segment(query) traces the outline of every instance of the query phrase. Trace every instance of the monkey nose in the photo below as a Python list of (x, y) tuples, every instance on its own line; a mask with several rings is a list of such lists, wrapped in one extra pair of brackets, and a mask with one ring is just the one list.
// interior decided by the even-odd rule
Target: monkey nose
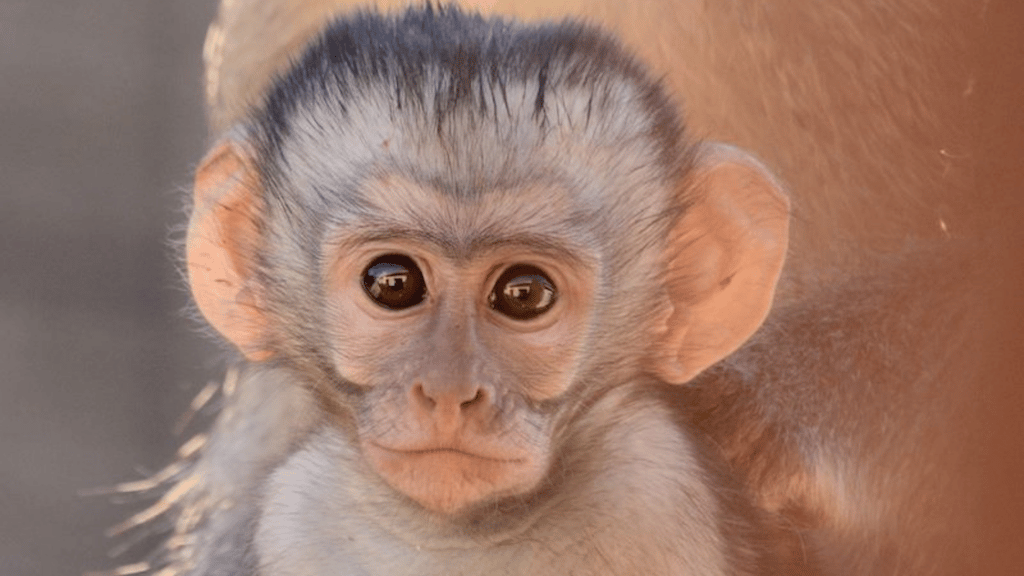
[(419, 382), (412, 387), (410, 393), (414, 404), (422, 410), (432, 414), (436, 418), (443, 418), (448, 415), (457, 417), (461, 414), (472, 410), (476, 407), (486, 404), (487, 394), (482, 387), (470, 383), (460, 384), (435, 384)]

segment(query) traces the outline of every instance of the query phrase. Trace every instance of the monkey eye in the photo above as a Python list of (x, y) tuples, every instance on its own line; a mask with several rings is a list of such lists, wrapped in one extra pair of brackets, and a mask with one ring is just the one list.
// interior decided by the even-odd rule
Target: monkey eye
[(399, 254), (387, 254), (374, 259), (364, 272), (363, 281), (364, 290), (379, 306), (394, 310), (400, 310), (414, 306), (423, 301), (426, 295), (426, 285), (422, 272), (412, 258)]
[(515, 320), (528, 320), (547, 312), (555, 303), (557, 292), (553, 282), (542, 270), (530, 265), (517, 264), (510, 267), (499, 277), (488, 298), (490, 307), (498, 312)]

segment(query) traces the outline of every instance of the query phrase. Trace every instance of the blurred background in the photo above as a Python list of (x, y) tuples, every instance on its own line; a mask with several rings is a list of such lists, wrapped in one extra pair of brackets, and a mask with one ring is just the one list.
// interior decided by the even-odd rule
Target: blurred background
[[(102, 532), (140, 507), (114, 505), (110, 496), (83, 497), (80, 492), (138, 478), (165, 465), (183, 438), (171, 433), (196, 391), (223, 372), (222, 354), (184, 314), (188, 297), (176, 267), (170, 241), (183, 223), (185, 191), (206, 144), (201, 87), (201, 49), (206, 26), (215, 13), (215, 0), (0, 0), (0, 575), (74, 575), (115, 565), (105, 554), (115, 546)], [(1021, 117), (1022, 5), (1015, 0), (987, 1), (988, 28), (976, 47), (979, 66), (978, 186), (1004, 190), (1008, 208), (996, 226), (1004, 250), (990, 276), (1006, 297), (991, 307), (993, 353), (985, 380), (999, 382), (982, 400), (992, 404), (992, 445), (980, 452), (983, 472), (990, 478), (991, 496), (983, 505), (992, 522), (992, 550), (1018, 569), (1024, 560), (1019, 524), (1024, 512), (1020, 458), (1024, 426), (1024, 363), (1020, 359), (1024, 275), (1020, 247), (1024, 244), (1020, 184), (1024, 177), (1024, 122)]]
[(136, 1), (122, 0), (0, 0), (0, 571), (0, 575), (73, 575), (114, 565), (104, 554), (114, 546), (102, 532), (139, 507), (112, 505), (109, 497), (81, 497), (78, 491), (136, 478), (167, 463), (181, 439), (170, 432), (195, 392), (222, 371), (216, 346), (203, 338), (183, 312), (188, 298), (174, 265), (169, 240), (182, 222), (185, 190), (206, 143), (201, 87), (201, 49), (206, 27), (216, 11), (213, 0)]

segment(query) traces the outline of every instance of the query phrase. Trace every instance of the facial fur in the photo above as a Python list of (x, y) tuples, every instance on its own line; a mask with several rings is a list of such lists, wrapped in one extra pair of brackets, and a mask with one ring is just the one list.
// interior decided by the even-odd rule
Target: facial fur
[[(467, 506), (535, 490), (550, 468), (558, 431), (581, 407), (569, 400), (552, 416), (549, 399), (567, 398), (596, 371), (609, 386), (638, 375), (636, 341), (615, 337), (651, 309), (622, 306), (618, 300), (647, 303), (658, 299), (656, 263), (668, 223), (685, 205), (680, 167), (688, 158), (678, 123), (656, 84), (606, 36), (572, 23), (525, 30), (500, 20), (484, 20), (442, 10), (412, 11), (393, 20), (361, 16), (332, 25), (268, 96), (256, 121), (247, 127), (260, 159), (263, 214), (258, 224), (266, 247), (255, 263), (255, 284), (277, 331), (267, 346), (325, 398), (343, 398), (338, 416), (353, 428), (365, 456), (390, 485), (430, 510), (451, 514)], [(559, 291), (553, 309), (529, 323), (507, 318), (487, 305), (496, 277), (511, 265), (529, 265), (545, 271)], [(407, 310), (386, 310), (368, 299), (360, 284), (367, 264), (386, 254), (409, 255), (426, 277), (424, 302)], [(437, 400), (434, 389), (467, 396)]]

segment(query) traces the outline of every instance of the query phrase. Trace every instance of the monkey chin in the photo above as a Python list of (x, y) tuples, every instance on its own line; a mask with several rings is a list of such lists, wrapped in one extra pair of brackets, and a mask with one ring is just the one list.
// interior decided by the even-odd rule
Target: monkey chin
[(464, 450), (446, 447), (414, 450), (397, 450), (367, 442), (363, 444), (364, 454), (371, 465), (392, 488), (411, 499), (427, 510), (447, 516), (453, 517), (484, 503), (525, 493), (533, 489), (540, 483), (545, 470), (543, 458), (479, 455)]

